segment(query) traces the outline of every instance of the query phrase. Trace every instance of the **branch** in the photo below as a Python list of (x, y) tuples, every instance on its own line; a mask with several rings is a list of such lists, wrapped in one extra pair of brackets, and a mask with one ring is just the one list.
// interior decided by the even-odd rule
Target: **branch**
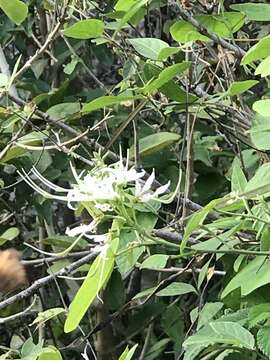
[(0, 310), (20, 300), (27, 298), (33, 294), (40, 288), (44, 286), (50, 282), (53, 281), (54, 278), (58, 276), (68, 275), (80, 267), (80, 266), (85, 264), (94, 259), (98, 254), (98, 252), (90, 252), (89, 254), (73, 263), (65, 267), (59, 271), (53, 274), (51, 274), (34, 282), (33, 284), (26, 289), (12, 296), (1, 302), (0, 303)]
[(89, 254), (89, 250), (87, 251), (81, 251), (70, 253), (66, 255), (62, 256), (53, 256), (46, 258), (46, 257), (38, 259), (22, 260), (21, 263), (25, 266), (31, 266), (35, 265), (51, 263), (57, 261), (64, 260), (62, 259), (76, 258), (80, 258)]
[[(99, 152), (104, 153), (105, 147), (101, 146), (95, 139), (90, 139), (86, 136), (82, 136), (82, 134), (78, 131), (63, 122), (60, 122), (52, 118), (47, 114), (36, 108), (34, 111), (36, 115), (37, 115), (46, 122), (55, 126), (65, 131), (71, 135), (79, 138), (85, 144), (96, 151), (101, 151)], [(8, 97), (15, 103), (23, 107), (27, 105), (25, 101), (18, 97), (8, 94)], [(201, 206), (195, 203), (188, 199), (186, 201), (186, 205), (190, 210), (195, 211), (200, 210)], [(106, 154), (109, 159), (113, 161), (118, 161), (120, 157), (113, 152), (108, 149)], [(80, 160), (88, 165), (92, 165), (92, 162), (76, 154), (79, 160)], [(154, 185), (156, 187), (162, 186), (159, 182), (155, 180)], [(148, 179), (149, 174), (145, 175)], [(213, 218), (217, 218), (214, 214)], [(212, 214), (210, 214), (210, 219), (212, 216)]]
[(62, 23), (63, 22), (59, 21), (54, 28), (49, 34), (45, 42), (36, 52), (33, 56), (29, 58), (19, 71), (14, 75), (14, 77), (13, 81), (21, 75), (31, 67), (34, 61), (36, 61), (47, 49), (51, 43), (54, 39), (60, 29)]
[[(24, 316), (28, 316), (30, 312), (30, 311), (35, 304), (36, 300), (36, 296), (35, 296), (33, 301), (30, 305), (30, 306), (26, 308), (26, 309), (21, 312), (8, 316), (9, 317), (0, 318), (0, 323), (1, 325), (7, 322), (15, 320)], [(38, 311), (35, 309), (33, 309), (32, 312), (35, 313)]]
[(242, 48), (237, 45), (234, 45), (223, 39), (214, 33), (213, 33), (208, 30), (203, 26), (187, 11), (177, 2), (179, 12), (182, 18), (192, 24), (201, 34), (206, 36), (213, 40), (214, 42), (231, 51), (240, 59), (247, 53), (242, 49)]

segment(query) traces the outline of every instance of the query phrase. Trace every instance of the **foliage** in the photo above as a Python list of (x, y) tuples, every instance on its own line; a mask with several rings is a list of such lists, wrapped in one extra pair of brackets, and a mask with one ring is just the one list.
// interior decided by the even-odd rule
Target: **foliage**
[(22, 259), (0, 258), (1, 289), (9, 289), (18, 275), (10, 264), (22, 262), (28, 275), (29, 283), (11, 293), (2, 293), (0, 301), (0, 359), (46, 360), (77, 359), (157, 360), (238, 359), (268, 359), (270, 355), (270, 304), (269, 300), (270, 286), (269, 261), (270, 249), (270, 160), (270, 94), (268, 77), (270, 73), (270, 6), (266, 0), (251, 2), (228, 0), (201, 1), (133, 0), (84, 1), (76, 0), (0, 0), (0, 211), (0, 250), (14, 248), (21, 252)]

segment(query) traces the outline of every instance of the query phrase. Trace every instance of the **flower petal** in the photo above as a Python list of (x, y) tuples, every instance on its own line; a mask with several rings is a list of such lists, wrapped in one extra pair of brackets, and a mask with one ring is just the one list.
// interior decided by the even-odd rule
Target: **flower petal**
[(108, 234), (103, 234), (101, 235), (85, 235), (87, 238), (93, 240), (95, 243), (104, 244), (106, 243), (108, 238)]
[(170, 182), (171, 184), (170, 180), (168, 183), (156, 189), (152, 196), (155, 197), (156, 197), (166, 192), (167, 190), (170, 186)]
[(151, 188), (152, 185), (155, 179), (155, 171), (154, 168), (151, 174), (145, 183), (142, 190), (142, 193), (148, 192)]
[(93, 220), (90, 224), (81, 224), (78, 226), (72, 229), (71, 230), (68, 226), (66, 229), (66, 235), (73, 237), (75, 237), (81, 234), (85, 234), (84, 235), (88, 232), (91, 232), (95, 230), (97, 224), (96, 221)]

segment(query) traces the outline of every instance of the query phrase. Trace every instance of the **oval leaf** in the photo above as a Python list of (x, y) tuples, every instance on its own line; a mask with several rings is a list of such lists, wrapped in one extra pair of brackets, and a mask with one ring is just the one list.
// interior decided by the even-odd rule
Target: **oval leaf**
[(231, 96), (235, 96), (243, 93), (248, 90), (252, 87), (256, 85), (259, 82), (255, 80), (247, 80), (245, 81), (236, 81), (231, 84), (227, 92), (228, 95)]
[(267, 100), (262, 100), (256, 101), (253, 105), (253, 110), (260, 114), (261, 115), (265, 117), (268, 117), (270, 113), (270, 99), (265, 99)]
[(172, 38), (176, 41), (180, 43), (184, 43), (184, 44), (191, 41), (198, 41), (196, 40), (203, 41), (210, 41), (210, 40), (207, 36), (200, 34), (194, 26), (188, 22), (183, 20), (180, 20), (175, 23), (171, 26), (170, 31)]
[(248, 51), (242, 59), (241, 64), (243, 65), (247, 65), (257, 60), (266, 58), (266, 57), (270, 55), (270, 34), (262, 39), (255, 45), (248, 50)]
[(189, 68), (191, 63), (189, 62), (183, 62), (179, 64), (172, 65), (163, 70), (162, 70), (158, 76), (158, 78), (151, 81), (145, 86), (142, 89), (145, 94), (150, 94), (162, 87), (176, 76), (182, 73)]
[(259, 66), (257, 68), (255, 72), (255, 75), (261, 75), (261, 77), (265, 77), (269, 75), (270, 75), (270, 56), (267, 57), (267, 58), (263, 60)]
[(41, 353), (39, 357), (39, 360), (62, 360), (62, 358), (61, 354), (58, 349), (53, 346), (50, 346), (43, 348)]
[(223, 298), (225, 297), (234, 290), (240, 287), (242, 296), (246, 296), (253, 291), (258, 288), (269, 283), (270, 283), (270, 272), (269, 261), (264, 257), (259, 256), (253, 260), (246, 266), (237, 274), (231, 280), (227, 285), (220, 296)]
[(160, 51), (166, 48), (169, 48), (169, 45), (165, 42), (159, 39), (151, 38), (137, 38), (135, 39), (129, 39), (128, 41), (139, 54), (147, 58), (154, 60), (158, 60), (159, 55)]
[(81, 111), (86, 113), (87, 112), (95, 111), (96, 110), (109, 106), (115, 105), (124, 102), (132, 100), (140, 99), (143, 97), (139, 96), (103, 96), (94, 100), (89, 103), (84, 105)]
[(89, 19), (85, 20), (82, 20), (77, 22), (64, 30), (64, 35), (68, 37), (79, 39), (89, 39), (98, 37), (102, 35), (104, 30), (104, 24), (101, 20), (93, 19)]
[(0, 0), (0, 7), (3, 11), (16, 25), (20, 25), (25, 19), (27, 16), (28, 12), (28, 8), (26, 4), (22, 1), (18, 0)]
[[(150, 135), (143, 138), (139, 140), (139, 153), (142, 157), (143, 156), (149, 155), (158, 151), (180, 140), (180, 135), (179, 135), (175, 133), (164, 132), (160, 132), (160, 133)], [(132, 159), (134, 156), (134, 147), (133, 145), (130, 149), (130, 155)]]
[(270, 356), (270, 340), (269, 342), (270, 334), (270, 326), (266, 326), (260, 329), (259, 330), (257, 334), (257, 343), (260, 350), (268, 357)]
[(165, 267), (167, 262), (169, 258), (169, 255), (157, 254), (149, 257), (145, 260), (143, 262), (140, 267), (140, 269), (149, 268), (157, 269), (161, 269)]
[(186, 283), (180, 282), (173, 282), (165, 288), (158, 292), (157, 293), (156, 295), (159, 296), (177, 296), (185, 294), (192, 292), (196, 293), (196, 292), (195, 288), (191, 285)]
[(252, 3), (246, 3), (242, 4), (237, 4), (229, 6), (234, 10), (235, 10), (243, 12), (246, 15), (249, 20), (254, 21), (270, 21), (270, 5), (261, 3), (256, 4)]
[(206, 347), (211, 344), (220, 343), (228, 344), (246, 348), (249, 349), (254, 349), (255, 341), (253, 335), (247, 330), (236, 322), (229, 322), (216, 321), (209, 324), (202, 329), (198, 331), (198, 333), (188, 338), (184, 343), (184, 347), (195, 345), (201, 345)]

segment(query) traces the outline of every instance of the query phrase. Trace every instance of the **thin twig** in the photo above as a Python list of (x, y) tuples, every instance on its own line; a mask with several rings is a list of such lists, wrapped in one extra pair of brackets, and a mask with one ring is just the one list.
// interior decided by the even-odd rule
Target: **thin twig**
[(98, 252), (90, 252), (89, 254), (73, 263), (65, 267), (54, 274), (51, 274), (35, 281), (33, 284), (26, 289), (0, 302), (0, 310), (5, 308), (5, 307), (23, 299), (27, 298), (33, 294), (40, 288), (44, 286), (53, 280), (55, 276), (63, 275), (67, 275), (71, 273), (82, 265), (83, 265), (94, 259), (98, 254)]
[(20, 70), (19, 69), (15, 75), (14, 73), (13, 81), (20, 76), (29, 69), (32, 65), (47, 49), (58, 33), (60, 29), (62, 24), (60, 20), (49, 34), (44, 44), (38, 49), (34, 55), (27, 60)]
[(182, 18), (190, 23), (202, 34), (208, 37), (214, 41), (214, 42), (231, 51), (240, 59), (247, 53), (242, 49), (242, 48), (237, 45), (234, 45), (223, 39), (214, 33), (213, 33), (208, 30), (203, 26), (186, 10), (177, 1), (176, 3), (178, 6), (179, 12)]

